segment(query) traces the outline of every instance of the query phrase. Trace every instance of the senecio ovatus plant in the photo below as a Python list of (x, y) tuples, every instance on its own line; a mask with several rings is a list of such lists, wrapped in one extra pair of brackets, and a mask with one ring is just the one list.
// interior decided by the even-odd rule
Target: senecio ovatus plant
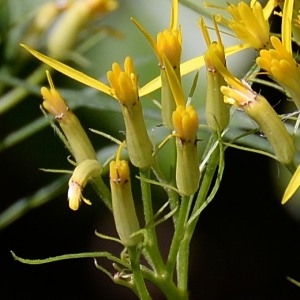
[[(27, 51), (50, 67), (84, 84), (110, 96), (113, 101), (118, 101), (123, 118), (125, 131), (124, 142), (110, 137), (119, 146), (115, 156), (109, 163), (109, 186), (105, 185), (103, 167), (97, 157), (94, 149), (78, 119), (55, 87), (49, 71), (47, 75), (49, 87), (42, 87), (41, 92), (43, 98), (42, 109), (53, 117), (62, 138), (70, 151), (74, 168), (73, 173), (70, 177), (67, 196), (70, 209), (78, 211), (82, 202), (91, 205), (96, 199), (87, 200), (83, 195), (85, 186), (90, 183), (112, 214), (118, 237), (98, 236), (123, 244), (124, 250), (119, 258), (106, 252), (78, 253), (41, 260), (29, 260), (13, 256), (22, 262), (35, 264), (69, 258), (93, 257), (97, 268), (106, 273), (115, 283), (128, 287), (141, 299), (152, 299), (147, 286), (149, 282), (158, 287), (167, 299), (189, 299), (188, 286), (189, 247), (200, 214), (217, 192), (224, 169), (224, 152), (227, 147), (237, 147), (267, 155), (290, 170), (293, 175), (281, 202), (286, 202), (300, 186), (300, 174), (293, 135), (296, 131), (298, 122), (290, 117), (295, 127), (293, 132), (287, 130), (287, 116), (280, 116), (260, 93), (252, 89), (251, 85), (259, 71), (267, 74), (294, 103), (297, 111), (300, 107), (300, 70), (291, 47), (291, 42), (299, 43), (299, 1), (268, 1), (263, 7), (258, 0), (247, 4), (241, 0), (237, 5), (229, 4), (223, 8), (205, 3), (211, 9), (223, 9), (228, 13), (229, 19), (217, 14), (212, 16), (216, 40), (212, 41), (203, 17), (199, 17), (199, 40), (203, 36), (206, 46), (198, 57), (186, 62), (181, 62), (182, 44), (182, 33), (178, 18), (178, 0), (172, 0), (170, 26), (152, 37), (138, 20), (131, 19), (156, 54), (160, 76), (140, 88), (133, 60), (130, 56), (126, 57), (123, 65), (113, 62), (111, 70), (107, 72), (107, 83), (103, 83), (64, 64), (58, 60), (72, 43), (74, 36), (95, 11), (112, 11), (118, 6), (115, 0), (95, 0), (91, 1), (72, 1), (64, 9), (67, 15), (49, 41), (47, 56), (22, 43)], [(267, 153), (258, 148), (249, 148), (239, 145), (239, 136), (228, 141), (226, 133), (230, 130), (232, 116), (237, 109), (241, 110), (255, 122), (257, 131), (267, 139), (272, 151)], [(143, 96), (160, 87), (161, 93), (158, 109), (161, 113), (161, 123), (170, 133), (155, 145), (149, 136), (143, 112)], [(205, 119), (200, 119), (195, 103), (201, 101), (192, 95), (196, 87), (195, 81), (188, 98), (185, 94), (181, 83), (182, 75), (205, 67), (207, 92), (205, 102)], [(226, 57), (248, 48), (255, 48), (257, 55), (255, 67), (250, 75), (242, 79), (235, 78), (226, 64)], [(156, 234), (158, 223), (172, 218), (174, 229), (167, 258), (163, 259)], [(159, 185), (166, 195), (167, 201), (157, 213), (152, 205), (151, 185)], [(227, 47), (223, 43), (219, 28), (220, 24), (229, 28), (240, 42), (235, 46)], [(138, 169), (142, 196), (136, 200), (133, 196), (130, 171), (133, 167)], [(168, 161), (163, 161), (169, 171), (167, 176), (161, 169), (158, 158), (167, 142), (174, 150)], [(274, 14), (274, 10), (282, 19), (281, 35), (270, 33), (269, 18)], [(201, 139), (199, 132), (200, 126), (208, 129), (210, 136), (203, 151), (199, 151)], [(61, 10), (52, 6), (52, 10), (48, 10), (39, 27), (43, 31), (51, 18)], [(103, 268), (98, 260), (103, 257), (112, 261), (115, 270), (114, 274)], [(144, 220), (139, 220), (134, 204), (141, 199), (144, 211)]]

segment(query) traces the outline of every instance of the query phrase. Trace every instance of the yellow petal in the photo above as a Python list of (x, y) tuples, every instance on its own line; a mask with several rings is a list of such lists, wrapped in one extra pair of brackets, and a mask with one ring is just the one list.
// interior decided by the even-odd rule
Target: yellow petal
[(159, 76), (149, 82), (139, 90), (139, 96), (142, 97), (149, 94), (154, 91), (160, 88), (161, 86), (161, 76)]
[(172, 3), (171, 20), (170, 25), (170, 29), (172, 30), (176, 30), (178, 25), (178, 0), (173, 0)]
[[(194, 71), (199, 69), (205, 65), (204, 56), (200, 56), (195, 58), (194, 58), (185, 62), (180, 65), (181, 75), (182, 76), (186, 75)], [(139, 92), (140, 97), (144, 96), (160, 88), (161, 86), (161, 80), (160, 76), (158, 76), (140, 89)], [(246, 49), (250, 48), (250, 44), (239, 44), (227, 48), (226, 50), (225, 48), (225, 56), (228, 57), (236, 53)]]
[(163, 60), (167, 77), (172, 93), (176, 103), (176, 106), (185, 106), (185, 98), (184, 96), (182, 87), (176, 74), (173, 68), (168, 59), (164, 56), (163, 55)]
[(293, 195), (296, 192), (300, 185), (300, 165), (299, 165), (296, 170), (291, 179), (287, 187), (283, 196), (281, 204), (285, 204)]
[(294, 0), (285, 0), (283, 9), (282, 22), (282, 43), (285, 47), (287, 51), (291, 54), (292, 54), (291, 39), (291, 34), (292, 30), (291, 28), (292, 24), (291, 24), (293, 9)]
[(40, 53), (37, 51), (23, 44), (20, 45), (24, 48), (34, 56), (46, 64), (58, 71), (79, 82), (96, 89), (109, 95), (111, 95), (111, 88), (97, 80), (87, 75), (68, 66), (58, 61)]

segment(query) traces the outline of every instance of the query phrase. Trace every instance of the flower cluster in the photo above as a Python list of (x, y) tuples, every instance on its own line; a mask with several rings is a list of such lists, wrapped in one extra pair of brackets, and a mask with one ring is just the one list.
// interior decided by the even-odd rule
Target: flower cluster
[[(146, 286), (141, 278), (145, 276), (151, 282), (159, 286), (169, 299), (187, 299), (187, 282), (182, 280), (181, 274), (177, 274), (179, 288), (167, 281), (173, 279), (176, 272), (176, 263), (181, 264), (178, 272), (187, 271), (186, 259), (181, 261), (190, 240), (197, 221), (205, 203), (213, 198), (209, 192), (218, 188), (224, 165), (223, 160), (223, 147), (234, 143), (227, 140), (226, 132), (231, 130), (231, 115), (237, 110), (241, 111), (255, 123), (258, 131), (265, 136), (272, 150), (266, 154), (290, 170), (296, 170), (296, 150), (293, 139), (281, 117), (261, 94), (253, 89), (250, 83), (233, 75), (226, 63), (227, 56), (250, 47), (256, 50), (258, 56), (256, 60), (257, 67), (283, 88), (287, 96), (293, 100), (298, 111), (300, 107), (299, 66), (291, 49), (291, 33), (296, 30), (297, 23), (293, 17), (293, 1), (285, 1), (282, 5), (270, 0), (264, 7), (256, 0), (249, 5), (242, 1), (236, 5), (228, 4), (226, 10), (232, 18), (227, 19), (219, 15), (212, 17), (217, 40), (212, 42), (207, 26), (202, 18), (199, 22), (206, 45), (203, 55), (185, 63), (181, 63), (182, 43), (181, 27), (178, 22), (178, 0), (173, 0), (172, 5), (170, 26), (157, 34), (157, 38), (153, 39), (137, 20), (132, 19), (152, 47), (159, 63), (159, 78), (147, 85), (148, 92), (155, 89), (158, 84), (161, 89), (160, 107), (161, 111), (161, 122), (169, 134), (159, 146), (150, 138), (144, 115), (141, 94), (138, 78), (132, 57), (126, 57), (123, 66), (115, 62), (107, 73), (108, 84), (82, 73), (56, 60), (61, 57), (62, 48), (57, 49), (49, 47), (49, 57), (27, 46), (23, 45), (30, 53), (54, 69), (109, 96), (119, 102), (125, 133), (125, 141), (121, 143), (115, 159), (109, 162), (109, 188), (102, 182), (100, 188), (109, 191), (112, 211), (119, 242), (127, 248), (130, 264), (127, 263), (127, 259), (116, 261), (132, 271), (129, 276), (132, 280), (121, 279), (121, 284), (129, 287), (143, 299), (149, 299)], [(79, 121), (55, 88), (49, 73), (47, 73), (50, 88), (43, 87), (41, 91), (44, 99), (43, 108), (54, 117), (67, 141), (69, 149), (77, 164), (69, 181), (68, 197), (70, 209), (77, 210), (81, 201), (92, 204), (82, 196), (82, 191), (88, 182), (95, 182), (105, 176), (102, 165), (98, 161), (93, 147)], [(151, 184), (161, 185), (167, 196), (170, 213), (166, 216), (174, 218), (174, 237), (170, 247), (170, 251), (166, 264), (162, 259), (157, 245), (155, 227), (159, 222), (152, 212)], [(56, 42), (50, 42), (57, 46), (60, 37), (67, 35), (71, 40), (80, 27), (96, 12), (104, 13), (115, 9), (117, 5), (115, 1), (85, 1), (84, 8), (80, 1), (62, 9), (67, 12), (61, 24), (63, 31), (55, 35)], [(185, 95), (181, 76), (200, 67), (206, 67), (207, 90), (205, 100), (205, 118), (200, 120), (198, 108), (201, 100), (193, 97), (192, 92), (188, 100)], [(139, 175), (145, 220), (142, 229), (135, 208), (134, 193), (132, 192), (130, 170), (133, 166)], [(276, 6), (282, 10), (282, 39), (270, 34), (270, 18)], [(230, 28), (243, 44), (228, 48), (223, 44), (218, 22)], [(283, 202), (286, 202), (300, 185), (299, 166), (284, 196)], [(171, 149), (169, 158), (161, 163), (161, 149), (169, 139)], [(210, 142), (201, 140), (199, 123), (209, 128)], [(147, 262), (146, 266), (137, 264), (140, 254)], [(205, 144), (205, 152), (199, 151), (199, 141)], [(126, 159), (120, 159), (124, 147), (127, 154)], [(220, 151), (214, 151), (219, 144)], [(164, 210), (164, 205), (157, 215)], [(171, 289), (172, 298), (168, 295)]]

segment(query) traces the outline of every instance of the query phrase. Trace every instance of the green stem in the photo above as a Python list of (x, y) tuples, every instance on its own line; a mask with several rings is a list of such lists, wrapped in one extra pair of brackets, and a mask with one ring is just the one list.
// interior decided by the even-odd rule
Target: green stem
[(176, 299), (177, 300), (186, 300), (188, 299), (188, 295), (187, 293), (180, 290), (178, 288), (172, 280), (168, 279), (167, 279), (163, 276), (158, 276), (154, 273), (148, 269), (142, 268), (142, 273), (144, 278), (148, 281), (152, 283), (159, 288), (164, 295), (165, 295), (165, 299), (172, 300)]
[[(161, 171), (158, 163), (156, 159), (155, 159), (153, 164), (152, 169), (158, 181), (165, 184), (170, 185), (176, 186), (174, 178), (175, 178), (175, 173), (173, 170), (173, 174), (172, 178), (174, 179), (166, 180)], [(168, 188), (165, 188), (165, 190), (168, 196), (168, 200), (170, 201), (170, 210), (172, 211), (174, 210), (175, 211), (178, 206), (179, 200), (179, 196), (177, 192), (172, 189)], [(173, 217), (174, 224), (176, 221), (177, 214), (174, 214)], [(176, 161), (174, 161), (174, 166), (176, 163)]]
[(188, 285), (188, 281), (189, 269), (188, 271), (189, 263), (189, 256), (190, 244), (191, 240), (190, 236), (185, 234), (185, 235), (179, 247), (179, 249), (177, 257), (177, 275), (178, 289), (183, 291), (187, 291)]
[(4, 113), (23, 100), (25, 96), (27, 96), (30, 92), (28, 88), (26, 88), (26, 85), (34, 85), (40, 83), (46, 76), (45, 72), (46, 68), (46, 66), (45, 65), (41, 65), (36, 69), (35, 69), (33, 73), (29, 75), (29, 76), (25, 81), (25, 85), (23, 86), (19, 86), (13, 89), (0, 98), (0, 115)]
[[(180, 264), (178, 254), (179, 249), (185, 234), (186, 228), (185, 229), (186, 222), (188, 218), (189, 212), (190, 207), (191, 207), (190, 203), (194, 197), (183, 196), (182, 199), (179, 211), (178, 219), (175, 228), (175, 232), (172, 241), (168, 258), (166, 268), (166, 277), (172, 278), (176, 266), (176, 262)], [(178, 287), (182, 290), (185, 294), (187, 290), (187, 286), (180, 281), (188, 275), (178, 274), (177, 275)], [(187, 259), (189, 258), (184, 258)]]
[(141, 188), (145, 221), (147, 232), (147, 244), (145, 248), (147, 256), (150, 260), (149, 262), (158, 274), (163, 274), (164, 270), (164, 264), (159, 250), (154, 222), (154, 218), (152, 202), (151, 191), (150, 184), (143, 179), (150, 179), (150, 169), (143, 169), (145, 170), (140, 169), (141, 184)]
[(142, 274), (139, 262), (140, 260), (140, 252), (138, 251), (136, 246), (132, 247), (128, 247), (128, 253), (130, 258), (132, 273), (133, 271), (133, 278), (134, 284), (136, 288), (136, 292), (140, 299), (143, 300), (151, 300), (149, 293), (145, 284), (144, 278)]
[(178, 256), (177, 270), (178, 274), (178, 288), (183, 289), (187, 289), (188, 279), (189, 255), (190, 244), (194, 233), (194, 231), (200, 215), (199, 211), (204, 204), (207, 198), (208, 193), (211, 188), (211, 184), (214, 177), (215, 172), (217, 168), (220, 163), (220, 151), (224, 151), (222, 149), (216, 148), (213, 152), (208, 162), (208, 164), (205, 170), (198, 195), (191, 216), (188, 223), (185, 227), (185, 233), (184, 237), (181, 241)]
[(198, 210), (203, 204), (206, 200), (207, 195), (210, 189), (214, 176), (216, 170), (219, 164), (219, 159), (220, 149), (216, 148), (213, 152), (210, 158), (206, 167), (205, 172), (200, 188), (195, 204), (193, 209), (193, 213), (192, 214)]

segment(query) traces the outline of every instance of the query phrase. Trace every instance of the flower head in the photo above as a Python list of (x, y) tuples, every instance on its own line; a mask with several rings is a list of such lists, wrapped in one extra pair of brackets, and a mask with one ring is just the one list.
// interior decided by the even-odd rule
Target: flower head
[(300, 109), (300, 88), (299, 84), (300, 78), (300, 70), (299, 65), (294, 59), (291, 53), (287, 51), (287, 50), (279, 39), (275, 36), (271, 36), (270, 40), (274, 48), (267, 50), (260, 50), (260, 56), (255, 60), (260, 67), (268, 72), (274, 80), (286, 90), (294, 101), (298, 109)]
[(181, 33), (180, 29), (166, 29), (163, 31), (158, 33), (157, 38), (157, 54), (159, 58), (159, 60), (162, 64), (162, 55), (164, 55), (168, 58), (174, 69), (179, 68), (181, 55), (181, 48), (182, 40)]
[(220, 62), (225, 66), (225, 55), (224, 48), (215, 18), (213, 18), (214, 23), (217, 36), (217, 41), (211, 42), (209, 34), (203, 19), (200, 20), (200, 25), (205, 40), (208, 48), (205, 54), (204, 58), (207, 72), (206, 73), (207, 83), (206, 98), (206, 102), (205, 111), (207, 123), (212, 130), (221, 132), (228, 126), (230, 117), (230, 106), (224, 102), (223, 95), (220, 90), (220, 87), (225, 84), (223, 77), (218, 71), (213, 63), (212, 57), (217, 56)]
[(123, 72), (119, 64), (115, 63), (112, 66), (112, 70), (107, 73), (107, 77), (110, 83), (112, 89), (111, 90), (112, 95), (116, 97), (119, 100), (121, 104), (127, 106), (127, 107), (135, 105), (139, 98), (138, 91), (138, 79), (134, 66), (132, 59), (130, 57), (126, 57), (124, 64), (124, 70)]
[(259, 1), (255, 1), (251, 7), (243, 1), (239, 1), (238, 5), (228, 4), (227, 11), (232, 17), (232, 19), (228, 20), (219, 15), (217, 20), (223, 23), (235, 32), (236, 36), (243, 41), (250, 44), (254, 49), (259, 50), (263, 48), (267, 48), (269, 44), (269, 35), (270, 29), (267, 17), (265, 17), (263, 9)]
[(173, 118), (174, 134), (176, 138), (176, 181), (177, 187), (180, 193), (184, 195), (190, 196), (196, 192), (198, 188), (200, 175), (199, 166), (199, 155), (197, 147), (198, 116), (192, 105), (187, 105), (186, 107), (182, 106), (177, 106), (176, 110), (173, 113)]
[(69, 108), (64, 100), (61, 96), (59, 92), (56, 90), (49, 72), (47, 70), (47, 76), (50, 87), (50, 89), (43, 87), (41, 89), (41, 93), (43, 97), (44, 100), (42, 104), (45, 109), (50, 113), (57, 119), (61, 119), (65, 117), (69, 110)]
[(79, 163), (87, 159), (96, 159), (96, 154), (92, 145), (86, 133), (82, 127), (78, 119), (75, 114), (71, 111), (62, 97), (55, 87), (49, 72), (47, 70), (47, 75), (50, 87), (50, 89), (43, 87), (41, 89), (41, 93), (44, 100), (42, 105), (48, 112), (52, 114), (59, 123), (61, 129), (67, 140), (68, 145), (67, 145), (70, 151), (74, 157), (77, 163)]
[(162, 31), (157, 34), (157, 40), (155, 41), (151, 36), (137, 21), (133, 20), (136, 25), (141, 31), (149, 42), (153, 48), (159, 61), (159, 64), (161, 68), (161, 112), (163, 124), (170, 129), (172, 128), (172, 114), (176, 107), (166, 76), (164, 68), (164, 60), (167, 59), (175, 71), (178, 80), (181, 80), (180, 71), (180, 64), (182, 49), (182, 40), (181, 29), (178, 23), (178, 0), (172, 0), (172, 5), (170, 27)]
[(171, 20), (169, 28), (162, 31), (157, 34), (157, 42), (151, 36), (137, 21), (133, 19), (133, 21), (145, 36), (153, 48), (157, 56), (161, 66), (163, 66), (163, 56), (167, 57), (174, 69), (178, 69), (179, 70), (181, 54), (182, 50), (182, 39), (181, 30), (178, 24), (178, 0), (172, 0)]
[(173, 124), (176, 137), (177, 135), (184, 144), (186, 142), (195, 144), (197, 139), (198, 122), (198, 115), (192, 105), (187, 105), (186, 107), (182, 106), (177, 106), (177, 107), (173, 114)]
[(293, 160), (295, 153), (295, 147), (292, 139), (283, 123), (268, 101), (261, 95), (255, 92), (245, 81), (241, 81), (232, 75), (229, 71), (216, 56), (212, 58), (217, 69), (222, 75), (229, 86), (222, 86), (221, 90), (224, 95), (224, 101), (230, 104), (238, 107), (244, 110), (246, 114), (254, 120), (258, 125), (260, 129), (266, 136), (272, 146), (276, 156), (277, 160), (284, 164), (289, 164)]
[(138, 93), (138, 84), (137, 75), (135, 71), (133, 62), (131, 58), (127, 57), (124, 64), (124, 72), (116, 62), (112, 66), (112, 70), (107, 73), (107, 76), (111, 86), (111, 94), (120, 102), (126, 129), (126, 141), (129, 157), (134, 166), (140, 168), (147, 168), (151, 166), (153, 161), (152, 153), (153, 147), (148, 135), (144, 119), (143, 112)]
[(165, 68), (166, 77), (176, 104), (176, 108), (172, 115), (172, 122), (174, 135), (176, 138), (176, 181), (177, 187), (180, 193), (188, 196), (194, 194), (198, 188), (200, 175), (199, 166), (199, 157), (197, 145), (197, 134), (199, 121), (197, 113), (191, 104), (185, 104), (184, 95), (181, 83), (180, 83), (170, 62), (164, 56), (163, 60)]

